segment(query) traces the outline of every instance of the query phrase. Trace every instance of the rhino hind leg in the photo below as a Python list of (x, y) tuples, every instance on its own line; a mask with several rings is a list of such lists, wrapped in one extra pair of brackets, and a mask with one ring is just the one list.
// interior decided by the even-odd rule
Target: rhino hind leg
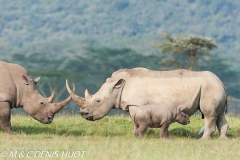
[(10, 122), (11, 118), (11, 110), (10, 106), (8, 102), (0, 102), (0, 123), (3, 129), (6, 133), (12, 134), (11, 121)]
[(204, 132), (203, 136), (200, 138), (203, 140), (207, 140), (211, 138), (210, 136), (212, 136), (210, 135), (216, 131), (216, 125), (217, 117), (205, 117), (205, 121)]
[(224, 114), (220, 114), (217, 118), (217, 127), (219, 131), (220, 138), (226, 139), (227, 138), (226, 134), (228, 129), (228, 123), (227, 122)]

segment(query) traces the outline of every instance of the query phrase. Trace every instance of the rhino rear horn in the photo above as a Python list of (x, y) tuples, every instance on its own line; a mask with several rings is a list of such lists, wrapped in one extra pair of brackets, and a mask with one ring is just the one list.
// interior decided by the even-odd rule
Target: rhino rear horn
[[(53, 112), (56, 113), (58, 112), (71, 101), (71, 100), (72, 99), (70, 95), (67, 99), (59, 103), (54, 103), (54, 107)], [(73, 92), (75, 92), (75, 86), (73, 83)]]
[(46, 98), (49, 103), (52, 103), (54, 99), (55, 95), (55, 93), (53, 92), (50, 97)]
[(83, 98), (77, 95), (72, 91), (70, 89), (68, 85), (68, 80), (66, 80), (66, 87), (68, 91), (68, 92), (77, 105), (81, 108), (84, 104), (85, 102), (85, 98)]
[(38, 77), (33, 80), (35, 84), (37, 84), (41, 77)]
[(85, 99), (90, 99), (92, 96), (88, 91), (86, 88), (85, 93)]

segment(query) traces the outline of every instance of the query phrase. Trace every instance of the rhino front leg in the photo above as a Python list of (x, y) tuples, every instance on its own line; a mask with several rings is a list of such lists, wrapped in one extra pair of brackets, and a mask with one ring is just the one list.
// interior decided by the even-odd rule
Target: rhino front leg
[(139, 139), (143, 138), (145, 131), (146, 130), (148, 126), (142, 126), (144, 125), (140, 126), (139, 127), (136, 131), (136, 132), (138, 136), (138, 138), (141, 138)]
[(134, 123), (134, 133), (135, 137), (139, 137), (138, 132), (137, 131), (138, 127), (136, 123)]
[(12, 131), (11, 124), (10, 119), (11, 121), (11, 110), (10, 106), (8, 102), (0, 102), (0, 123), (2, 127), (5, 132), (10, 134), (14, 133)]
[(170, 134), (168, 128), (169, 128), (169, 124), (165, 124), (161, 126), (160, 131), (160, 137), (162, 138), (166, 138), (170, 137)]
[(139, 138), (138, 137), (138, 135), (137, 130), (139, 126), (136, 124), (134, 119), (135, 117), (135, 115), (131, 117), (134, 128), (134, 133), (135, 137)]
[(131, 106), (129, 107), (129, 111), (132, 121), (132, 122), (134, 129), (134, 133), (135, 137), (139, 137), (137, 130), (139, 127), (139, 125), (138, 127), (134, 120), (137, 108), (137, 106)]

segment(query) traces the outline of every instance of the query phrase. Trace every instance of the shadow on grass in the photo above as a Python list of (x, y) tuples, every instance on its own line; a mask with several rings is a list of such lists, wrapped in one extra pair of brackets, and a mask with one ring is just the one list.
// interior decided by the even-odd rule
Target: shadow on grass
[[(186, 129), (182, 128), (175, 128), (169, 131), (171, 136), (171, 137), (182, 138), (188, 138), (197, 139), (201, 138), (201, 135), (197, 135), (199, 134), (196, 132), (192, 132)], [(145, 134), (145, 137), (150, 138), (160, 138), (159, 131), (160, 133), (160, 128), (156, 129), (148, 128)]]
[(197, 139), (201, 138), (201, 135), (198, 134), (198, 132), (195, 132), (187, 130), (183, 128), (175, 128), (171, 130), (170, 133), (172, 136), (181, 138), (183, 137)]
[(45, 128), (44, 126), (42, 127), (36, 126), (38, 127), (26, 126), (13, 126), (12, 129), (13, 127), (13, 132), (19, 134), (33, 135), (42, 134), (52, 135), (67, 136), (81, 136), (86, 134), (86, 131), (82, 130), (71, 130), (59, 129), (55, 128), (57, 129), (48, 128), (47, 125)]
[(71, 130), (55, 128), (55, 129), (43, 126), (42, 127), (36, 126), (37, 127), (31, 126), (13, 126), (13, 132), (16, 134), (35, 135), (42, 135), (40, 134), (48, 135), (67, 136), (93, 136), (112, 137), (119, 137), (126, 136), (125, 134), (121, 132), (117, 132), (117, 133), (113, 131), (112, 132), (108, 130), (104, 131), (87, 129), (80, 129)]

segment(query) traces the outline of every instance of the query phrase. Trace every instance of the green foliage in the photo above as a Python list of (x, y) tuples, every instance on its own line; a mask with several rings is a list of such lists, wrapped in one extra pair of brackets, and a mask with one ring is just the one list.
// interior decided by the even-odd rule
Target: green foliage
[(50, 92), (55, 92), (55, 101), (63, 100), (69, 95), (66, 91), (65, 82), (67, 78), (70, 83), (75, 83), (76, 87), (76, 93), (82, 96), (86, 87), (90, 91), (95, 93), (105, 81), (115, 71), (124, 68), (145, 67), (151, 69), (158, 69), (159, 67), (158, 62), (160, 57), (151, 55), (147, 56), (140, 54), (130, 49), (125, 48), (121, 49), (116, 49), (104, 47), (100, 48), (95, 48), (90, 47), (86, 48), (85, 47), (84, 56), (74, 56), (70, 58), (52, 58), (48, 55), (41, 53), (21, 54), (17, 54), (13, 55), (10, 61), (12, 63), (16, 63), (26, 68), (31, 78), (35, 78), (41, 76), (41, 79), (37, 85), (37, 88), (43, 96), (47, 97), (52, 93)]
[(88, 47), (85, 51), (85, 56), (75, 56), (69, 59), (68, 64), (64, 67), (76, 73), (80, 73), (84, 76), (73, 83), (79, 83), (80, 91), (81, 91), (80, 96), (86, 88), (95, 93), (105, 81), (109, 77), (110, 77), (112, 73), (120, 69), (127, 68), (143, 67), (151, 69), (155, 69), (155, 70), (159, 68), (158, 62), (160, 57), (151, 55), (152, 56), (147, 56), (137, 53), (133, 50), (126, 48), (120, 49), (106, 48), (108, 47), (96, 48)]
[[(183, 59), (180, 59), (175, 56), (171, 56), (171, 58), (166, 61), (161, 61), (161, 63), (167, 63), (167, 65), (171, 64), (172, 63), (178, 66), (184, 66), (181, 68), (186, 68), (190, 70), (192, 70), (196, 67), (196, 63), (198, 59), (203, 59), (203, 57), (209, 56), (209, 51), (218, 46), (215, 43), (212, 38), (204, 37), (193, 35), (180, 35), (174, 36), (174, 37), (165, 32), (163, 33), (164, 37), (164, 42), (163, 42), (155, 47), (159, 48), (163, 53), (180, 54), (181, 54), (180, 57), (186, 57), (189, 59), (186, 67), (183, 62), (179, 61)], [(186, 59), (184, 62), (186, 63)]]
[(199, 67), (200, 70), (206, 70), (211, 71), (217, 75), (222, 81), (226, 88), (228, 95), (238, 98), (240, 98), (239, 96), (240, 94), (240, 84), (238, 83), (232, 82), (235, 80), (239, 80), (240, 78), (240, 72), (233, 69), (231, 65), (225, 62), (227, 61), (221, 57), (216, 56), (212, 55), (209, 60), (208, 63), (201, 63)]
[(213, 37), (222, 48), (220, 50), (222, 55), (226, 52), (232, 57), (239, 59), (237, 55), (239, 48), (238, 41), (239, 26), (238, 28), (239, 20), (236, 18), (239, 13), (239, 2), (234, 0), (224, 1), (192, 0), (177, 2), (173, 2), (169, 0), (160, 1), (154, 0), (150, 3), (144, 0), (117, 0), (113, 1), (109, 0), (79, 1), (74, 0), (70, 1), (62, 0), (42, 1), (25, 1), (21, 0), (17, 2), (3, 2), (0, 8), (0, 30), (1, 36), (0, 40), (1, 54), (4, 58), (17, 53), (25, 54), (38, 52), (48, 54), (52, 56), (67, 56), (81, 54), (84, 46), (100, 46), (105, 45), (112, 48), (119, 47), (123, 48), (128, 47), (146, 54), (156, 53), (156, 50), (151, 49), (151, 45), (157, 43), (160, 31), (165, 30), (171, 34), (188, 33), (210, 37)]
[[(224, 76), (220, 78), (225, 82), (227, 88), (232, 88), (230, 92), (231, 96), (240, 98), (237, 90), (239, 78), (237, 76), (240, 65), (240, 59), (239, 54), (240, 46), (238, 41), (239, 37), (239, 27), (240, 20), (238, 19), (240, 2), (233, 0), (224, 1), (194, 0), (181, 1), (163, 0), (165, 1), (153, 0), (150, 2), (143, 0), (110, 0), (78, 1), (56, 0), (46, 1), (42, 0), (36, 1), (26, 1), (21, 0), (15, 1), (2, 2), (0, 8), (0, 31), (1, 35), (0, 40), (0, 59), (11, 62), (20, 64), (33, 74), (41, 70), (60, 70), (64, 72), (69, 71), (72, 75), (79, 74), (84, 76), (76, 82), (68, 73), (68, 79), (78, 84), (77, 92), (83, 93), (84, 88), (90, 88), (90, 91), (96, 91), (105, 80), (114, 71), (120, 68), (128, 68), (141, 66), (152, 69), (177, 68), (183, 68), (187, 66), (187, 56), (181, 56), (174, 54), (171, 56), (160, 53), (159, 59), (160, 63), (158, 68), (156, 58), (146, 55), (155, 55), (159, 54), (158, 50), (152, 46), (158, 43), (161, 31), (165, 30), (171, 34), (182, 34), (182, 33), (198, 35), (215, 39), (219, 47), (216, 49), (217, 57), (223, 58), (223, 62), (228, 64), (228, 68), (224, 72), (225, 76), (230, 68), (232, 78)], [(115, 58), (125, 59), (118, 61), (113, 58), (106, 60), (109, 57), (111, 50), (122, 50), (122, 48), (126, 48), (131, 51), (126, 51), (129, 55), (121, 55)], [(96, 50), (101, 50), (107, 53), (102, 57), (89, 53), (98, 52), (90, 49), (86, 52), (86, 46), (90, 46)], [(205, 70), (218, 67), (216, 63), (210, 66), (205, 65)], [(142, 56), (130, 56), (130, 52), (140, 53)], [(63, 86), (65, 85), (64, 78), (58, 82)], [(204, 60), (200, 60), (198, 70), (203, 64)], [(216, 70), (216, 75), (221, 75), (221, 70)], [(51, 94), (45, 88), (46, 95)], [(98, 71), (94, 67), (101, 67)], [(108, 49), (101, 47), (106, 45)], [(92, 62), (99, 64), (95, 66)], [(206, 58), (210, 62), (211, 58)], [(65, 67), (70, 65), (70, 69)], [(176, 59), (182, 63), (176, 62)], [(115, 63), (111, 64), (110, 60)], [(106, 66), (102, 65), (106, 62)]]

